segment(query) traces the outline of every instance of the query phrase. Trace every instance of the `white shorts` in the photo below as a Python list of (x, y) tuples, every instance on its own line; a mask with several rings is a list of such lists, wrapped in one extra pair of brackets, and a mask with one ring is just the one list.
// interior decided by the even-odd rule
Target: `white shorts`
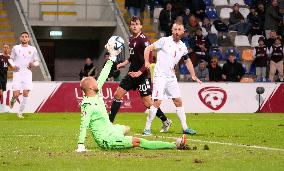
[(21, 70), (17, 72), (13, 72), (13, 86), (12, 86), (14, 91), (18, 90), (22, 91), (23, 90), (32, 90), (33, 86), (32, 81), (32, 72), (29, 70), (25, 70), (21, 71)]
[(181, 97), (180, 88), (178, 84), (177, 79), (176, 77), (166, 77), (156, 76), (158, 77), (154, 77), (152, 96), (152, 99), (156, 99), (160, 100), (172, 98), (179, 98)]

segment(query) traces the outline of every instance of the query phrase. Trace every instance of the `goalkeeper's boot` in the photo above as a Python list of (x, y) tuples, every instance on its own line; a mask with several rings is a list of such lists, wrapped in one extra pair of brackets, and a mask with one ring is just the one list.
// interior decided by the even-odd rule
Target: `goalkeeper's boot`
[(151, 136), (152, 134), (150, 129), (144, 129), (143, 134), (143, 136)]
[(188, 148), (187, 145), (187, 141), (186, 134), (182, 134), (184, 135), (182, 137), (177, 139), (176, 141), (176, 145), (177, 149), (182, 150), (184, 150)]
[(23, 114), (24, 113), (20, 112), (18, 114), (17, 112), (17, 117), (21, 119), (24, 118)]
[(182, 132), (185, 134), (194, 135), (198, 133), (194, 130), (190, 128), (188, 128)]
[(162, 128), (160, 132), (163, 133), (169, 132), (168, 131), (169, 129), (172, 123), (173, 122), (169, 119), (167, 119), (167, 120), (163, 122)]
[(12, 109), (13, 108), (15, 103), (16, 103), (16, 98), (12, 97), (9, 103), (9, 107)]

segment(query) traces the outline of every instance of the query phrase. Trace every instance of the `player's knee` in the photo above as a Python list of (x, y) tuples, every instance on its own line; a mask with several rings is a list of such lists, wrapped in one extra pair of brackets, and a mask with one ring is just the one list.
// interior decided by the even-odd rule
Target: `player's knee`
[(155, 100), (153, 103), (153, 105), (154, 107), (159, 108), (161, 104), (161, 101), (159, 100)]
[(140, 139), (135, 137), (132, 138), (132, 143), (133, 147), (139, 147), (140, 145)]
[(181, 107), (182, 105), (182, 100), (180, 98), (177, 98), (173, 99), (173, 101), (176, 107)]

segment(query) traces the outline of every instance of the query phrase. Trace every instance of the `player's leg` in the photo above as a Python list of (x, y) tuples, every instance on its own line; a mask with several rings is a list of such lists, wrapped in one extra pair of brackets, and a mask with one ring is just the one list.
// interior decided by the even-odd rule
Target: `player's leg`
[(115, 128), (115, 131), (124, 135), (127, 135), (130, 131), (130, 127), (125, 125), (122, 125), (116, 124), (112, 126)]
[(23, 98), (20, 104), (20, 106), (18, 114), (21, 115), (22, 115), (25, 108), (26, 107), (29, 94), (30, 90), (23, 90)]
[(146, 149), (186, 149), (187, 141), (186, 137), (184, 134), (182, 137), (177, 139), (175, 143), (166, 142), (162, 141), (151, 141), (141, 138), (132, 137), (132, 141), (133, 147), (140, 147)]
[[(149, 109), (152, 106), (153, 102), (151, 96), (152, 92), (151, 87), (151, 79), (150, 79), (147, 77), (143, 77), (142, 79), (141, 77), (140, 83), (138, 89), (140, 93), (140, 96), (142, 100), (145, 107)], [(171, 122), (165, 115), (159, 107), (156, 113), (156, 116), (164, 123), (170, 121)], [(166, 124), (162, 124), (164, 125)]]
[(114, 122), (115, 117), (119, 110), (121, 105), (121, 100), (124, 95), (131, 89), (132, 89), (133, 84), (133, 80), (127, 75), (121, 82), (119, 86), (114, 94), (114, 98), (112, 103), (111, 108), (109, 115), (109, 118), (111, 122)]
[(114, 122), (115, 117), (119, 110), (121, 105), (121, 100), (123, 96), (127, 93), (127, 91), (120, 87), (118, 87), (114, 95), (114, 98), (112, 103), (111, 108), (109, 115), (109, 118), (111, 122)]
[(0, 97), (2, 109), (3, 112), (9, 112), (6, 108), (6, 103), (4, 95), (4, 93), (6, 90), (6, 88), (7, 82), (1, 82), (0, 93)]
[(12, 87), (13, 91), (13, 95), (10, 101), (9, 102), (9, 107), (12, 109), (13, 108), (15, 103), (17, 102), (15, 101), (19, 101), (20, 92), (22, 85), (21, 80), (22, 82), (22, 78), (20, 74), (18, 73), (20, 72), (15, 72), (17, 73), (13, 73), (13, 82)]
[(171, 97), (176, 107), (176, 112), (182, 126), (183, 132), (187, 134), (197, 134), (195, 133), (197, 132), (192, 129), (188, 128), (186, 121), (186, 117), (184, 109), (182, 102), (180, 89), (177, 81), (176, 78), (172, 78), (174, 79), (169, 79), (166, 90), (166, 95), (167, 93), (168, 97)]
[(21, 115), (22, 115), (25, 108), (27, 104), (29, 93), (31, 89), (32, 91), (33, 86), (32, 81), (32, 76), (31, 72), (26, 72), (22, 82), (23, 96), (21, 103), (20, 101), (20, 106), (18, 114)]

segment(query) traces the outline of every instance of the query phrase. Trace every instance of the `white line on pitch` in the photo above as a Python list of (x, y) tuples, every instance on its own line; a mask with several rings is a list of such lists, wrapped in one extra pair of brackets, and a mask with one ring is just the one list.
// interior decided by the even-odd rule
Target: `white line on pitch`
[[(276, 151), (280, 151), (284, 152), (284, 149), (278, 148), (268, 147), (262, 146), (250, 145), (246, 145), (230, 143), (224, 142), (210, 141), (195, 139), (189, 139), (191, 138), (187, 139), (194, 142), (199, 142), (213, 144), (223, 145), (239, 147), (253, 148), (258, 149), (269, 150)], [(162, 138), (175, 139), (176, 141), (177, 137), (173, 137), (159, 136), (155, 136), (153, 137)], [(135, 135), (144, 136), (141, 134), (133, 134)]]
[(24, 135), (23, 134), (17, 135), (18, 134), (14, 135), (16, 134), (12, 134), (10, 135), (0, 135), (1, 136), (9, 136), (22, 137), (39, 137), (42, 135), (32, 135), (34, 134)]

